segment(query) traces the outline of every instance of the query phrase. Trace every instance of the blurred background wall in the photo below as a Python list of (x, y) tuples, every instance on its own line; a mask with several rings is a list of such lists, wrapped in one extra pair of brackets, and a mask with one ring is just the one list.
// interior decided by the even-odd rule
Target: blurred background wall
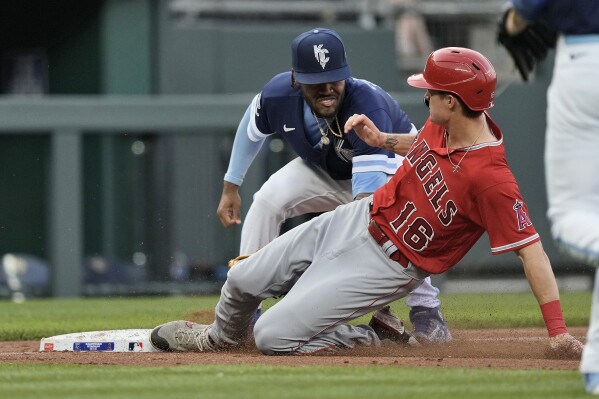
[[(215, 214), (236, 126), (250, 100), (274, 74), (290, 69), (290, 41), (300, 33), (320, 25), (337, 29), (344, 39), (355, 77), (371, 80), (391, 93), (419, 127), (427, 116), (421, 92), (407, 89), (406, 76), (421, 69), (430, 49), (448, 46), (471, 47), (489, 56), (499, 72), (498, 102), (491, 114), (504, 129), (508, 158), (558, 275), (588, 277), (588, 271), (558, 253), (552, 243), (547, 220), (542, 156), (545, 124), (545, 93), (550, 77), (552, 54), (529, 85), (520, 82), (502, 49), (495, 42), (495, 23), (501, 12), (501, 1), (315, 0), (294, 1), (122, 0), (57, 1), (23, 0), (0, 5), (0, 78), (0, 255), (3, 267), (0, 276), (0, 295), (54, 295), (61, 296), (217, 292), (226, 272), (225, 261), (237, 255), (240, 228), (224, 230)], [(492, 257), (485, 237), (446, 279), (522, 274), (519, 263), (513, 254)], [(263, 149), (241, 188), (246, 211), (260, 183), (294, 156), (276, 136)], [(288, 229), (304, 219), (291, 221), (283, 228)]]

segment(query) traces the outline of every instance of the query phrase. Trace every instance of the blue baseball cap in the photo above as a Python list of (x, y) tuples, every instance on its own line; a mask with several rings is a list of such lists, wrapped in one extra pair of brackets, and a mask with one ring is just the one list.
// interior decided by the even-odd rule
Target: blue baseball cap
[(351, 77), (351, 69), (348, 63), (344, 45), (340, 37), (335, 31), (324, 28), (316, 28), (301, 34), (292, 41), (292, 64), (295, 80), (302, 84), (317, 84), (341, 81)]

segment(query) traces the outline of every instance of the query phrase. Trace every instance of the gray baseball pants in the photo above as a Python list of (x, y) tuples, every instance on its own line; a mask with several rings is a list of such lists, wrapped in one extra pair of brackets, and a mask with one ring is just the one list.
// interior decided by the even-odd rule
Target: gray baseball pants
[(346, 324), (351, 320), (378, 309), (407, 295), (421, 284), (429, 274), (410, 263), (407, 268), (388, 258), (367, 230), (371, 197), (340, 206), (287, 232), (232, 268), (222, 289), (220, 299), (216, 307), (216, 319), (210, 331), (211, 338), (218, 344), (239, 344), (249, 327), (255, 312), (262, 300), (286, 294), (281, 300), (262, 315), (255, 324), (254, 335), (257, 347), (266, 354), (312, 353), (323, 350), (360, 345), (380, 345), (380, 340), (369, 326)]

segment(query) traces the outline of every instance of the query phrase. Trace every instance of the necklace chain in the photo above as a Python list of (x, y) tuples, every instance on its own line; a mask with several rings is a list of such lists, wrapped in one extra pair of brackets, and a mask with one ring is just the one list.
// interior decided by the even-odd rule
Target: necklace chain
[(342, 131), (336, 114), (334, 118), (337, 126), (338, 132), (335, 131), (329, 123), (327, 119), (323, 117), (328, 128), (326, 132), (320, 125), (319, 119), (312, 110), (312, 114), (317, 122), (317, 124), (322, 136), (321, 141), (325, 146), (331, 142), (327, 136), (329, 131), (335, 136), (339, 138), (343, 137)]
[(454, 164), (452, 160), (451, 161), (451, 156), (449, 151), (448, 140), (448, 134), (446, 130), (445, 133), (445, 141), (447, 156), (449, 161), (453, 167), (452, 171), (456, 174), (459, 170), (461, 162), (462, 162), (468, 153), (476, 143), (478, 141), (482, 134), (486, 125), (486, 121), (484, 121), (480, 131), (477, 136), (473, 143), (467, 148), (464, 154), (458, 162), (457, 164)]

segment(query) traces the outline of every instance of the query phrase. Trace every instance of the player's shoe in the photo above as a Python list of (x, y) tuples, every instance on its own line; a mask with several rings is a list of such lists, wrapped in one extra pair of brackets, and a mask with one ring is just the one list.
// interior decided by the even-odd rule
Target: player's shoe
[(403, 321), (392, 312), (389, 306), (385, 306), (385, 307), (375, 312), (370, 320), (369, 324), (381, 340), (390, 340), (406, 346), (420, 346), (417, 340), (408, 333), (405, 329)]
[(599, 373), (584, 373), (583, 376), (585, 385), (585, 389), (587, 393), (597, 395), (599, 394)]
[(163, 324), (153, 329), (150, 335), (150, 342), (153, 347), (161, 351), (166, 351), (170, 352), (174, 351), (179, 352), (194, 351), (192, 352), (218, 351), (217, 345), (213, 343), (209, 335), (211, 325), (204, 325), (195, 323), (188, 321), (180, 320)]
[(410, 309), (409, 317), (413, 327), (412, 334), (420, 343), (433, 343), (438, 344), (447, 343), (452, 340), (452, 336), (446, 324), (439, 307), (431, 308), (417, 306)]

